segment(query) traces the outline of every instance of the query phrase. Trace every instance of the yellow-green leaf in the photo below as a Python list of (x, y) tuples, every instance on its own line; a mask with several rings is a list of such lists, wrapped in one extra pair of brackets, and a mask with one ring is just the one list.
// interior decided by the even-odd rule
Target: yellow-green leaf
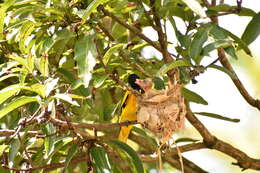
[(20, 97), (14, 100), (10, 103), (4, 107), (0, 110), (0, 119), (10, 112), (18, 108), (19, 107), (31, 102), (39, 102), (39, 100), (35, 97), (21, 96), (23, 97)]

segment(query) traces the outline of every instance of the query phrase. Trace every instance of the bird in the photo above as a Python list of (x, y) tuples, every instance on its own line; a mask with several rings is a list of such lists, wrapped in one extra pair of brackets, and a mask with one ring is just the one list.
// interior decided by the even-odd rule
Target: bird
[[(122, 109), (121, 115), (120, 122), (131, 121), (136, 121), (137, 119), (137, 97), (130, 91), (126, 91), (121, 106), (121, 111)], [(128, 77), (128, 82), (132, 89), (136, 90), (137, 92), (144, 93), (144, 91), (136, 82), (136, 81), (141, 78), (138, 75), (134, 74), (130, 74)], [(126, 126), (121, 126), (118, 138), (118, 140), (122, 142), (126, 142), (130, 133), (130, 132), (133, 127), (133, 125), (130, 125)]]

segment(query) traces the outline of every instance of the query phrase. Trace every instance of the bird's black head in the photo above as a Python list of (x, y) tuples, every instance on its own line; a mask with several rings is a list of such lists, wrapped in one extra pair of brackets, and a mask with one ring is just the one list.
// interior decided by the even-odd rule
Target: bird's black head
[(139, 85), (135, 83), (136, 79), (140, 79), (140, 77), (138, 75), (134, 74), (130, 74), (128, 77), (128, 82), (133, 89), (138, 91), (142, 93), (144, 93), (144, 91)]

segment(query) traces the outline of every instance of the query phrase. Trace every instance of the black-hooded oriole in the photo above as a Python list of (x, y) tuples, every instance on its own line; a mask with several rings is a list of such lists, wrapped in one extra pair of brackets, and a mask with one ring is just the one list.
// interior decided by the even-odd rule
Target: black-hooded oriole
[[(133, 121), (137, 120), (137, 114), (136, 116), (137, 110), (137, 99), (135, 95), (130, 91), (126, 91), (125, 95), (122, 102), (122, 110), (121, 115), (120, 122), (129, 121)], [(121, 127), (118, 139), (119, 140), (123, 142), (126, 142), (133, 125), (129, 125), (127, 126), (123, 126)], [(142, 88), (137, 84), (136, 85), (136, 80), (140, 78), (136, 74), (132, 74), (128, 76), (128, 82), (131, 87), (135, 90), (142, 93), (144, 92)]]

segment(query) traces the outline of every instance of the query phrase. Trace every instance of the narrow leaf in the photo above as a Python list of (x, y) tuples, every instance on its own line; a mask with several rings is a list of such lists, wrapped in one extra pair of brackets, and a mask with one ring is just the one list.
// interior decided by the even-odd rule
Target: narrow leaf
[(196, 114), (209, 117), (218, 119), (232, 122), (237, 122), (235, 123), (240, 122), (240, 119), (234, 119), (222, 116), (218, 114), (205, 112), (194, 112), (192, 113)]
[(91, 72), (96, 64), (96, 62), (95, 58), (97, 55), (96, 48), (94, 42), (94, 36), (92, 35), (86, 35), (76, 42), (75, 47), (75, 59), (77, 62), (79, 74), (79, 78), (82, 79), (84, 86), (87, 88), (92, 77), (92, 73)]
[(109, 160), (108, 155), (103, 147), (97, 146), (95, 146), (90, 149), (91, 158), (92, 156), (93, 165), (95, 172), (98, 173), (111, 172), (111, 165)]
[(1, 90), (0, 91), (0, 104), (1, 104), (9, 98), (13, 96), (18, 92), (20, 91), (21, 87), (21, 85), (17, 84), (13, 85), (12, 85), (5, 88)]
[(128, 145), (125, 143), (115, 140), (111, 140), (110, 142), (115, 145), (119, 148), (126, 152), (132, 159), (133, 162), (136, 169), (136, 172), (140, 173), (144, 173), (144, 169), (142, 163), (142, 162), (135, 151)]
[(208, 68), (213, 68), (221, 71), (225, 73), (231, 77), (233, 79), (237, 78), (236, 77), (235, 74), (234, 74), (227, 69), (221, 66), (220, 66), (213, 64), (211, 65), (209, 65)]
[(20, 143), (19, 139), (13, 139), (11, 143), (8, 157), (8, 166), (11, 168), (13, 168), (14, 164), (14, 161), (17, 154), (20, 148)]
[(114, 53), (125, 44), (119, 43), (121, 44), (117, 44), (109, 48), (103, 57), (103, 62), (106, 66), (107, 65), (110, 59), (113, 54)]
[(185, 98), (186, 99), (191, 102), (194, 102), (199, 104), (208, 105), (208, 102), (202, 97), (196, 93), (188, 89), (183, 87), (182, 89), (182, 93)]
[(174, 142), (178, 143), (183, 142), (195, 142), (200, 141), (198, 139), (188, 138), (179, 138)]
[(3, 4), (1, 4), (0, 11), (0, 40), (3, 40), (4, 38), (4, 21), (7, 9), (14, 4), (16, 0), (5, 0)]
[(75, 106), (81, 106), (76, 102), (78, 101), (72, 100), (73, 99), (69, 96), (71, 95), (65, 94), (57, 94), (55, 95), (54, 96), (54, 97), (65, 101)]
[(18, 108), (19, 107), (31, 102), (38, 102), (39, 100), (35, 97), (21, 96), (23, 97), (20, 97), (15, 100), (14, 100), (3, 108), (3, 109), (0, 110), (0, 119), (10, 112)]
[(196, 34), (195, 32), (194, 38), (191, 43), (190, 47), (189, 48), (189, 55), (190, 55), (192, 59), (194, 59), (197, 64), (196, 60), (197, 58), (201, 53), (203, 44), (207, 41), (208, 35), (208, 30), (206, 29), (200, 29)]
[(198, 1), (194, 0), (182, 0), (191, 10), (197, 14), (202, 18), (206, 18), (207, 16), (204, 10)]
[(241, 38), (244, 42), (248, 45), (254, 41), (258, 36), (260, 33), (260, 12), (256, 14), (249, 23), (246, 28)]
[(192, 66), (192, 65), (188, 60), (182, 59), (181, 60), (177, 60), (166, 64), (161, 67), (157, 73), (157, 77), (158, 76), (162, 75), (161, 76), (165, 74), (169, 71), (175, 68), (185, 66)]
[(229, 31), (223, 28), (221, 28), (224, 32), (234, 40), (239, 46), (241, 48), (249, 55), (252, 56), (251, 52), (246, 43), (241, 39)]
[(95, 10), (96, 10), (96, 9), (99, 5), (108, 1), (109, 0), (93, 0), (88, 6), (85, 12), (85, 13), (82, 18), (84, 22), (88, 19), (91, 13)]
[(71, 146), (69, 150), (65, 161), (64, 170), (66, 170), (67, 166), (68, 168), (69, 163), (73, 157), (77, 152), (77, 150), (79, 146), (79, 144), (77, 143), (75, 144), (74, 144)]

